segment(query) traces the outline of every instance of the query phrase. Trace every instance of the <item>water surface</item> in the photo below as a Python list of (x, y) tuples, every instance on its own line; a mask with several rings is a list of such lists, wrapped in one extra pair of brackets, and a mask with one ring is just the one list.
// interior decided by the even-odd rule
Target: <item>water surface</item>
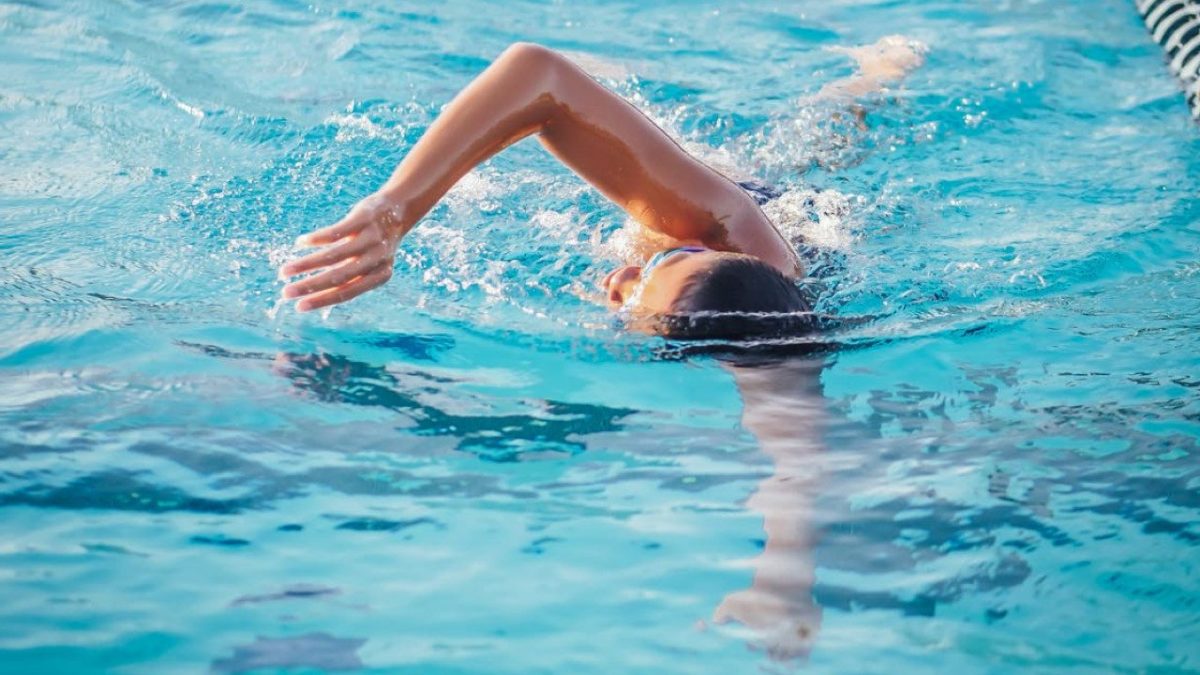
[[(754, 672), (760, 667), (831, 672), (1189, 671), (1200, 668), (1200, 461), (1200, 256), (1200, 139), (1154, 45), (1129, 2), (569, 2), (198, 1), (0, 1), (0, 561), (0, 670), (7, 672), (213, 672), (364, 669), (382, 672)], [(876, 319), (828, 334), (833, 349), (800, 362), (739, 370), (710, 358), (664, 359), (655, 341), (622, 333), (587, 294), (620, 257), (622, 215), (531, 143), (516, 147), (469, 176), (406, 242), (391, 284), (325, 317), (275, 311), (275, 271), (298, 234), (331, 221), (382, 182), (452, 95), (513, 40), (534, 40), (570, 53), (708, 160), (791, 190), (771, 211), (786, 231), (813, 244), (826, 314)], [(750, 497), (782, 469), (802, 476), (783, 509), (811, 538), (811, 561), (795, 559), (796, 579), (815, 569), (815, 585), (793, 598), (812, 631), (809, 658), (783, 665), (754, 650), (755, 632), (709, 621), (724, 598), (748, 587), (765, 541), (763, 509)], [(897, 31), (928, 43), (929, 61), (902, 89), (870, 103), (865, 131), (804, 99), (851, 67), (824, 47), (864, 43)]]

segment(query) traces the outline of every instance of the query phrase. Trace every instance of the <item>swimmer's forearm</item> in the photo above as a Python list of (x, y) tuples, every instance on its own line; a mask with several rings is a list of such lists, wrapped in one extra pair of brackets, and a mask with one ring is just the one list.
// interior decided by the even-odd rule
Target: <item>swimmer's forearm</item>
[(410, 227), (420, 220), (463, 175), (507, 146), (540, 129), (548, 118), (551, 106), (547, 93), (552, 84), (552, 74), (548, 69), (531, 67), (533, 59), (518, 45), (509, 49), (449, 103), (379, 191), (380, 195), (403, 207), (405, 226)]

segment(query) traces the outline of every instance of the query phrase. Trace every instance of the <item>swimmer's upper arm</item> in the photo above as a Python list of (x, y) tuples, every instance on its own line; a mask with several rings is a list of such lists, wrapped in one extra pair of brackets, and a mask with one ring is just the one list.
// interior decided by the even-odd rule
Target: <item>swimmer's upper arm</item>
[(548, 93), (553, 107), (539, 131), (539, 139), (551, 153), (621, 207), (642, 225), (678, 240), (694, 240), (712, 248), (752, 254), (792, 275), (797, 267), (791, 249), (754, 202), (738, 185), (690, 154), (636, 107), (606, 88), (565, 57), (544, 47), (524, 43), (512, 46), (501, 58), (513, 60), (513, 69), (550, 73)]

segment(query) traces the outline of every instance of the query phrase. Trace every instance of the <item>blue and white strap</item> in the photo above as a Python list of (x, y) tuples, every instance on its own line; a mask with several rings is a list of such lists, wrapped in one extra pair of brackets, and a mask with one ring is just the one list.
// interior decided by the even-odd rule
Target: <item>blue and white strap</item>
[(1135, 0), (1137, 8), (1153, 38), (1166, 52), (1171, 72), (1183, 81), (1187, 101), (1194, 117), (1200, 121), (1200, 0)]

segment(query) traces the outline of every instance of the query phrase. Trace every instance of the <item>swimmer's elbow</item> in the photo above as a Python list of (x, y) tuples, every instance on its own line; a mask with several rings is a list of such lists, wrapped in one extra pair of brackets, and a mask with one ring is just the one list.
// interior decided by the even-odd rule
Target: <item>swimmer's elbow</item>
[(538, 130), (558, 118), (563, 109), (564, 101), (570, 96), (569, 92), (577, 81), (578, 72), (565, 56), (549, 48), (530, 42), (518, 42), (509, 46), (497, 60), (495, 65), (501, 68), (513, 84), (512, 89), (522, 91), (536, 106), (540, 122)]
[(521, 72), (526, 74), (545, 73), (555, 70), (563, 61), (564, 57), (550, 48), (531, 42), (516, 42), (509, 46), (498, 59), (510, 64)]

